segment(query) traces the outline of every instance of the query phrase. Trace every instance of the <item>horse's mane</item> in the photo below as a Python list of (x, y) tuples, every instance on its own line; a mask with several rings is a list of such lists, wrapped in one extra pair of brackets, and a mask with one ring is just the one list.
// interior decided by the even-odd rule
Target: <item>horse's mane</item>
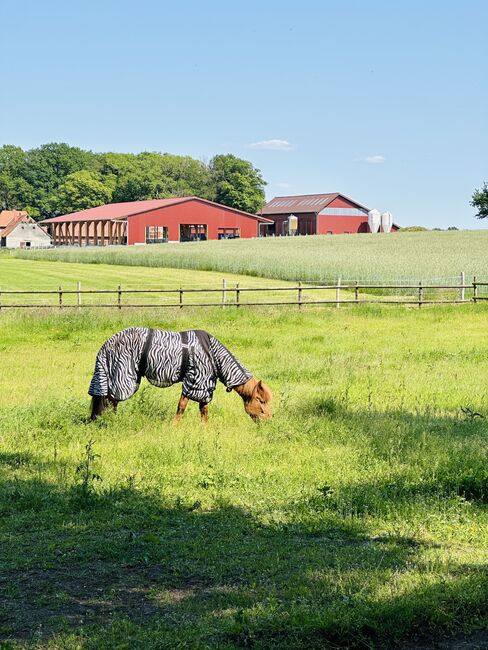
[(250, 400), (253, 396), (256, 389), (258, 390), (260, 395), (265, 402), (271, 401), (272, 397), (271, 391), (267, 385), (261, 381), (253, 377), (244, 384), (240, 386), (235, 387), (236, 392), (245, 400)]

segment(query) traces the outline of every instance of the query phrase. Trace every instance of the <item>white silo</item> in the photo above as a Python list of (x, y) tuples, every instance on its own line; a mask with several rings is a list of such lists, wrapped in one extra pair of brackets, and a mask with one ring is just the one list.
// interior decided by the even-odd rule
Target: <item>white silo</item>
[(369, 228), (371, 233), (377, 233), (380, 227), (381, 221), (381, 214), (378, 209), (373, 209), (368, 212), (368, 222)]
[(381, 214), (381, 223), (382, 231), (385, 233), (390, 233), (391, 231), (393, 221), (392, 220), (392, 215), (390, 212), (386, 211)]

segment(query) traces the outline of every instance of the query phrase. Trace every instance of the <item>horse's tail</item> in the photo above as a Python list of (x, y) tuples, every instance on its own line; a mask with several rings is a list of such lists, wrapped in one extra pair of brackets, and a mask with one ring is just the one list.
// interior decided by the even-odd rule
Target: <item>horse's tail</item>
[(107, 406), (107, 398), (104, 396), (96, 395), (92, 396), (91, 405), (91, 409), (90, 420), (94, 420), (103, 413)]

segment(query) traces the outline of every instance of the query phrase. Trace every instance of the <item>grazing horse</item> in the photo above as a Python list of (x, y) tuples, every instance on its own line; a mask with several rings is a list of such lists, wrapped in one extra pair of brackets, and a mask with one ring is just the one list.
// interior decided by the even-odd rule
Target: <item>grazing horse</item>
[(183, 415), (189, 400), (199, 402), (202, 422), (208, 422), (208, 405), (212, 399), (218, 378), (225, 386), (228, 392), (235, 390), (243, 400), (245, 410), (254, 421), (271, 418), (270, 403), (272, 396), (270, 389), (261, 381), (254, 378), (223, 344), (207, 332), (200, 330), (176, 332), (138, 327), (130, 327), (111, 336), (103, 345), (97, 355), (94, 373), (88, 392), (92, 396), (91, 419), (95, 420), (108, 406), (117, 407), (118, 402), (128, 399), (138, 390), (142, 377), (146, 377), (150, 383), (159, 387), (166, 387), (182, 381), (182, 391), (174, 421), (179, 421)]

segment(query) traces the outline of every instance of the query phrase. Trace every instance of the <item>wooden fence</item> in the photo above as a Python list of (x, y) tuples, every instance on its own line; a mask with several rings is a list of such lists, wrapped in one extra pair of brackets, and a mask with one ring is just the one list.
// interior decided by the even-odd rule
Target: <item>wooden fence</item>
[[(157, 288), (125, 289), (120, 285), (115, 289), (82, 289), (79, 282), (76, 289), (64, 289), (60, 286), (57, 290), (10, 290), (0, 289), (0, 309), (15, 308), (75, 308), (90, 307), (143, 308), (168, 307), (173, 308), (196, 307), (213, 307), (274, 306), (295, 305), (299, 308), (308, 305), (321, 305), (376, 304), (412, 305), (420, 307), (424, 305), (441, 304), (477, 303), (488, 299), (488, 295), (480, 296), (480, 288), (488, 287), (488, 282), (479, 282), (474, 277), (472, 283), (446, 285), (417, 283), (408, 285), (341, 283), (340, 277), (335, 284), (321, 285), (314, 285), (299, 283), (295, 286), (255, 287), (228, 286), (225, 280), (220, 288), (187, 288), (161, 289)], [(169, 297), (169, 302), (129, 302), (122, 300), (126, 295), (144, 295)], [(7, 298), (19, 296), (24, 297), (29, 296), (55, 297), (53, 301), (38, 303), (17, 301), (7, 302)], [(107, 302), (84, 302), (85, 296), (114, 296), (114, 300)], [(404, 298), (400, 295), (371, 297), (370, 291), (411, 293)], [(290, 300), (272, 300), (266, 299), (271, 292), (280, 295), (292, 294)], [(327, 291), (333, 295), (319, 300), (317, 295), (306, 297), (305, 292), (312, 293)], [(209, 294), (210, 298), (202, 302), (195, 302), (190, 299), (197, 294)], [(265, 296), (264, 300), (244, 300), (243, 296), (251, 294)], [(449, 297), (438, 297), (441, 291), (450, 291), (453, 295)], [(76, 298), (71, 302), (67, 302), (70, 296)], [(466, 291), (471, 293), (471, 297), (466, 297)], [(435, 294), (430, 296), (426, 298), (426, 293)], [(214, 296), (219, 299), (212, 300)]]

